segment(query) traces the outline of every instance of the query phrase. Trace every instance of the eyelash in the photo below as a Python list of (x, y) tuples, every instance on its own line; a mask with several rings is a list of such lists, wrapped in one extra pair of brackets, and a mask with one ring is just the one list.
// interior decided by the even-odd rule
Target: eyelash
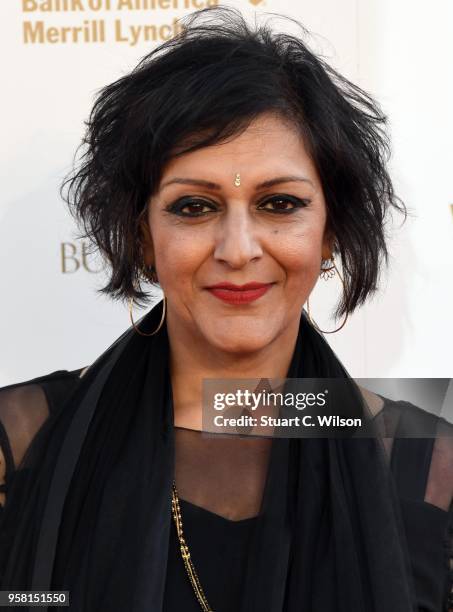
[[(181, 217), (192, 218), (200, 217), (215, 212), (214, 205), (200, 198), (188, 197), (183, 197), (168, 206), (165, 210), (170, 213), (177, 215)], [(292, 214), (297, 210), (306, 206), (312, 201), (308, 199), (300, 199), (293, 196), (283, 195), (275, 195), (265, 200), (258, 206), (261, 206), (270, 202), (277, 202), (282, 201), (291, 203), (294, 207), (287, 209), (270, 209), (258, 208), (272, 214)], [(183, 207), (200, 204), (204, 207), (210, 207), (211, 211), (188, 213), (183, 212)]]

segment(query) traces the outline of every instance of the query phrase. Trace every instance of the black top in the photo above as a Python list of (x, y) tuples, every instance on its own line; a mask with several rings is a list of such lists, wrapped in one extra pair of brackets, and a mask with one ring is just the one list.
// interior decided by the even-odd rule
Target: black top
[[(395, 437), (391, 446), (391, 468), (398, 491), (413, 571), (419, 612), (445, 612), (453, 609), (451, 564), (453, 556), (451, 545), (453, 538), (451, 495), (453, 464), (450, 439), (423, 438), (400, 439)], [(206, 453), (208, 446), (198, 431), (175, 427), (176, 452), (180, 454), (180, 462), (176, 461), (176, 484), (180, 476), (180, 502), (184, 532), (198, 576), (208, 601), (215, 612), (229, 612), (239, 608), (238, 603), (241, 599), (241, 582), (247, 558), (247, 545), (255, 523), (254, 515), (234, 519), (222, 514), (218, 495), (211, 500), (205, 497), (203, 505), (188, 500), (189, 480), (186, 470), (199, 470), (208, 461)], [(201, 609), (190, 584), (180, 553), (176, 530), (172, 524), (169, 548), (164, 608), (166, 612), (195, 612)], [(80, 370), (74, 372), (60, 371), (15, 387), (26, 405), (27, 384), (40, 389), (43, 401), (50, 413), (58, 410), (79, 379)], [(0, 485), (0, 492), (6, 492), (6, 504), (8, 500), (8, 488), (16, 473), (20, 450), (24, 453), (27, 443), (19, 437), (11, 444), (11, 432), (22, 430), (16, 416), (8, 421), (17, 405), (17, 392), (14, 404), (11, 400), (0, 419), (0, 443), (6, 462), (6, 475), (5, 484)], [(424, 418), (425, 413), (411, 404), (385, 400), (383, 412), (389, 415), (397, 409), (402, 419), (411, 417)], [(187, 457), (197, 456), (200, 463), (187, 466)], [(8, 541), (8, 535), (2, 530), (0, 521), (0, 544)], [(39, 430), (39, 422), (35, 422), (34, 428)], [(247, 516), (247, 508), (241, 512)], [(46, 419), (44, 408), (42, 420)]]
[[(180, 498), (180, 505), (186, 538), (205, 596), (215, 612), (229, 612), (238, 609), (238, 603), (241, 599), (241, 579), (244, 575), (247, 558), (247, 544), (256, 518), (231, 521)], [(174, 612), (184, 610), (184, 612), (199, 612), (200, 608), (182, 561), (176, 529), (172, 529), (170, 539), (167, 578), (165, 593), (164, 612)]]

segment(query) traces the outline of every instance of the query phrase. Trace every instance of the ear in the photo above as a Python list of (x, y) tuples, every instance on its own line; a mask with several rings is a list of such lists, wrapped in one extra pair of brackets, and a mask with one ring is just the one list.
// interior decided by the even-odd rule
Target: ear
[(144, 262), (146, 266), (150, 266), (154, 264), (155, 260), (153, 243), (151, 234), (148, 222), (147, 214), (144, 214), (140, 220), (139, 227), (139, 238), (143, 254)]

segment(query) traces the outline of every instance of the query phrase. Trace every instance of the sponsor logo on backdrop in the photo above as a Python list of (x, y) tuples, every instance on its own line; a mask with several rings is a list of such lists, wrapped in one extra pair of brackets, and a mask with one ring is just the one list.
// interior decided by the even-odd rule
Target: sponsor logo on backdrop
[[(220, 0), (21, 0), (21, 8), (23, 17), (22, 28), (23, 43), (27, 45), (42, 45), (106, 43), (120, 43), (130, 46), (136, 46), (141, 43), (166, 41), (170, 39), (181, 31), (184, 27), (178, 20), (185, 14), (196, 10), (218, 5)], [(244, 0), (253, 6), (264, 5), (266, 0)], [(172, 19), (166, 19), (168, 12), (176, 12)]]
[(63, 274), (72, 274), (82, 270), (90, 273), (99, 273), (103, 268), (95, 261), (95, 257), (90, 251), (88, 242), (80, 241), (82, 242), (62, 242), (60, 245), (60, 269)]

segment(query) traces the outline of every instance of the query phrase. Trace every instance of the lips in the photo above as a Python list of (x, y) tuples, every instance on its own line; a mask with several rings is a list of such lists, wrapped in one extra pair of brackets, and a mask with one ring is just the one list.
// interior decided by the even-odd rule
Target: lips
[(251, 282), (241, 285), (237, 285), (230, 283), (220, 283), (207, 288), (213, 296), (225, 302), (235, 305), (239, 305), (249, 303), (258, 299), (264, 295), (271, 287), (274, 283), (267, 283)]

